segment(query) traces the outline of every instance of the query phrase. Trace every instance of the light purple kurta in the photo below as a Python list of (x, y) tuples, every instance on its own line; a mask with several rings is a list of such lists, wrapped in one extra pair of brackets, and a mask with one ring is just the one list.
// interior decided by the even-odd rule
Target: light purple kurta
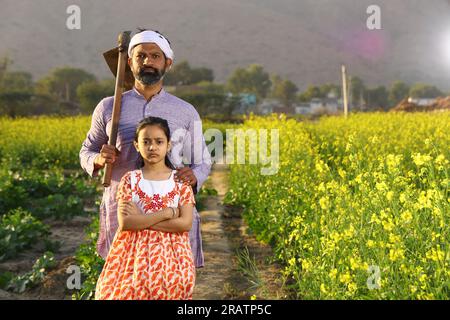
[[(138, 122), (144, 118), (150, 116), (160, 117), (168, 121), (171, 134), (172, 149), (168, 157), (176, 167), (187, 165), (191, 167), (198, 181), (195, 193), (198, 192), (210, 173), (211, 165), (211, 158), (205, 143), (200, 116), (192, 105), (168, 93), (163, 89), (148, 101), (134, 88), (123, 94), (121, 111), (116, 145), (120, 153), (113, 166), (111, 183), (110, 187), (105, 188), (100, 208), (100, 232), (97, 244), (97, 250), (100, 256), (106, 257), (118, 227), (116, 194), (119, 183), (123, 175), (127, 172), (138, 168), (139, 156), (133, 145), (135, 132)], [(112, 115), (113, 97), (107, 97), (101, 101), (94, 110), (90, 129), (80, 151), (80, 160), (82, 168), (92, 177), (98, 176), (98, 172), (94, 170), (94, 159), (99, 153), (103, 144), (108, 143)], [(190, 232), (190, 240), (196, 267), (202, 267), (204, 262), (200, 229), (200, 216), (194, 207), (194, 216), (192, 228)]]

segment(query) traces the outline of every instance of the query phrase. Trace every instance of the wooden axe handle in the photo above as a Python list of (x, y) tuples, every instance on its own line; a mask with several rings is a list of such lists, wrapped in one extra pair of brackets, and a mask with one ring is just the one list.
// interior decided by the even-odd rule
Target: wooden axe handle
[[(111, 124), (109, 139), (108, 144), (116, 147), (117, 134), (120, 116), (121, 106), (122, 94), (124, 87), (125, 68), (127, 63), (127, 59), (128, 55), (127, 52), (130, 39), (130, 31), (126, 31), (119, 34), (118, 41), (119, 54), (117, 72), (115, 86), (115, 90), (113, 106), (112, 117), (112, 126)], [(111, 182), (113, 164), (106, 163), (102, 183), (104, 187), (109, 187)]]

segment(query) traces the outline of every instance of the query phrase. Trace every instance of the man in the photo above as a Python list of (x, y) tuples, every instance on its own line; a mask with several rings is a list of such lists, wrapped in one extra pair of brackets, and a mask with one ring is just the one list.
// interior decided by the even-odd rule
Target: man
[[(211, 157), (207, 149), (202, 131), (201, 117), (192, 105), (166, 92), (163, 87), (163, 78), (167, 70), (171, 69), (174, 59), (174, 55), (169, 42), (163, 35), (156, 31), (144, 30), (133, 36), (130, 42), (128, 52), (128, 63), (135, 79), (134, 88), (123, 93), (120, 118), (117, 137), (117, 149), (108, 145), (112, 114), (113, 97), (108, 97), (99, 102), (93, 113), (91, 127), (83, 144), (80, 151), (80, 160), (82, 168), (92, 177), (98, 176), (98, 171), (108, 163), (113, 164), (111, 185), (104, 190), (100, 211), (100, 232), (97, 244), (97, 250), (100, 256), (106, 257), (118, 227), (116, 193), (121, 177), (128, 171), (137, 169), (139, 157), (133, 145), (135, 130), (139, 121), (148, 116), (154, 116), (166, 119), (170, 127), (171, 135), (172, 151), (169, 155), (170, 160), (177, 168), (176, 180), (188, 182), (193, 188), (194, 194), (198, 192), (210, 173), (211, 165)], [(190, 240), (196, 267), (202, 267), (204, 263), (200, 230), (200, 216), (194, 207), (194, 216), (192, 228), (190, 232)], [(183, 168), (183, 159), (190, 165)]]

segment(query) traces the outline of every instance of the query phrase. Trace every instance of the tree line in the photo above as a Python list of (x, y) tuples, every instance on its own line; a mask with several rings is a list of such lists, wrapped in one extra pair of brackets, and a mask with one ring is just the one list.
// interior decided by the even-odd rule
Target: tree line
[[(213, 113), (231, 115), (242, 103), (242, 94), (254, 95), (257, 104), (267, 98), (278, 100), (282, 105), (287, 106), (309, 101), (314, 98), (325, 98), (331, 94), (340, 99), (342, 92), (341, 86), (337, 84), (309, 85), (302, 93), (294, 83), (275, 74), (269, 74), (261, 65), (253, 64), (247, 67), (235, 69), (225, 83), (214, 83), (214, 71), (205, 67), (194, 68), (185, 60), (174, 65), (171, 71), (166, 74), (164, 82), (166, 86), (173, 86), (175, 94), (193, 104), (202, 115)], [(82, 69), (68, 67), (59, 67), (51, 70), (49, 74), (34, 82), (31, 73), (11, 70), (12, 60), (4, 56), (0, 61), (0, 115), (7, 115), (11, 117), (47, 114), (71, 115), (80, 114), (90, 114), (101, 99), (114, 94), (114, 78), (99, 80), (92, 74)], [(408, 96), (433, 98), (444, 94), (437, 87), (425, 84), (409, 85), (401, 81), (396, 81), (388, 88), (380, 86), (369, 89), (359, 77), (351, 77), (349, 84), (351, 102), (356, 109), (363, 106), (367, 109), (376, 108), (389, 109)]]

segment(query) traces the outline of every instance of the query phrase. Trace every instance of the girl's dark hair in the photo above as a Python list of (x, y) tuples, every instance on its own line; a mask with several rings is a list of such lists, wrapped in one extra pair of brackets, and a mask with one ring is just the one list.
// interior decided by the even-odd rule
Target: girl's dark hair
[[(140, 121), (137, 126), (135, 133), (134, 141), (138, 143), (139, 132), (144, 128), (148, 126), (157, 126), (161, 128), (165, 134), (166, 137), (168, 142), (170, 141), (170, 129), (167, 120), (157, 117), (155, 117), (149, 116)], [(167, 154), (165, 156), (165, 165), (174, 170), (175, 168), (170, 161)], [(141, 156), (140, 154), (139, 156), (139, 162), (138, 167), (141, 168), (144, 166), (144, 161)]]

